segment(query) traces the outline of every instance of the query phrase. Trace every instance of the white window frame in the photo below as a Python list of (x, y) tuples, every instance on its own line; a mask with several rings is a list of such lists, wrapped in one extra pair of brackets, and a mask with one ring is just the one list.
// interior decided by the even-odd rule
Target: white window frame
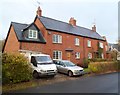
[(104, 58), (104, 53), (101, 54), (102, 58), (103, 60)]
[(53, 34), (53, 43), (62, 43), (62, 36), (61, 35)]
[(107, 52), (108, 50), (108, 46), (106, 44), (105, 48)]
[(102, 48), (103, 48), (103, 43), (101, 42), (99, 42), (99, 47)]
[[(62, 51), (58, 51), (57, 50), (53, 51), (53, 59), (62, 59)], [(57, 56), (57, 54), (58, 54), (58, 55)]]
[(75, 38), (75, 45), (77, 46), (81, 45), (80, 44), (79, 38)]
[(91, 47), (91, 41), (89, 39), (87, 42), (87, 46), (90, 47)]
[(80, 59), (80, 52), (76, 52), (75, 57), (77, 58), (75, 59)]
[(92, 59), (92, 53), (88, 53), (88, 59)]
[[(33, 39), (37, 39), (38, 35), (37, 30), (35, 30), (29, 29), (28, 37)], [(35, 32), (35, 36), (34, 34)]]

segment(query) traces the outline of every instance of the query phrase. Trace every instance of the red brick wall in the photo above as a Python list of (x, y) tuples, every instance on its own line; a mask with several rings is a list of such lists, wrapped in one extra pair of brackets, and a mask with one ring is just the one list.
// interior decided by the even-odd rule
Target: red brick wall
[[(69, 48), (73, 49), (73, 52), (71, 52), (71, 57), (70, 59), (71, 61), (76, 63), (77, 64), (81, 64), (83, 62), (84, 56), (84, 54), (86, 58), (88, 57), (88, 53), (90, 52), (92, 53), (93, 51), (97, 51), (98, 47), (97, 45), (98, 41), (98, 40), (91, 39), (89, 38), (85, 38), (78, 36), (70, 35), (63, 33), (61, 33), (53, 31), (48, 31), (52, 33), (51, 34), (47, 34), (47, 42), (46, 44), (34, 43), (27, 43), (23, 42), (22, 45), (22, 49), (36, 51), (40, 51), (40, 52), (48, 54), (53, 58), (53, 51), (56, 50), (62, 51), (62, 58), (64, 59), (68, 59), (67, 56), (67, 51), (66, 53), (65, 49)], [(52, 36), (53, 34), (57, 34), (62, 36), (62, 44), (56, 44), (52, 42)], [(75, 46), (75, 39), (76, 37), (80, 39), (80, 46)], [(75, 59), (75, 52), (79, 52), (81, 53), (80, 57), (81, 55), (80, 59)], [(89, 40), (93, 43), (91, 43), (91, 48), (87, 47), (87, 40)], [(84, 38), (84, 42), (83, 40)], [(105, 52), (104, 53), (105, 55)]]
[[(94, 53), (92, 52), (97, 51), (98, 47), (98, 40), (87, 38), (82, 37), (68, 34), (58, 32), (54, 31), (46, 30), (44, 26), (42, 24), (37, 18), (35, 21), (35, 23), (37, 26), (41, 31), (44, 37), (47, 42), (46, 44), (39, 43), (25, 42), (21, 42), (20, 45), (16, 37), (13, 27), (11, 27), (10, 31), (11, 31), (8, 38), (7, 43), (6, 41), (5, 51), (10, 52), (18, 51), (20, 46), (21, 51), (22, 50), (38, 51), (46, 54), (49, 54), (53, 59), (53, 51), (56, 50), (62, 51), (62, 58), (64, 59), (68, 59), (67, 54), (68, 53), (64, 50), (68, 48), (73, 49), (73, 52), (71, 52), (70, 60), (75, 63), (78, 64), (82, 64), (84, 58), (88, 58), (88, 54), (89, 52)], [(62, 43), (60, 44), (56, 44), (52, 42), (52, 36), (53, 34), (57, 34), (62, 36)], [(80, 42), (80, 46), (75, 46), (75, 38), (79, 38)], [(75, 59), (75, 54), (76, 52), (80, 52), (81, 56), (80, 54), (80, 59)], [(107, 43), (103, 41), (99, 41), (104, 43), (104, 55), (106, 59), (106, 53), (105, 46)], [(90, 49), (87, 45), (87, 40), (90, 40), (91, 42), (91, 46)], [(51, 32), (49, 35), (48, 32)]]
[[(88, 58), (88, 54), (89, 52), (93, 53), (93, 52), (98, 50), (98, 40), (87, 38), (82, 37), (68, 34), (58, 32), (54, 31), (46, 30), (45, 28), (40, 21), (41, 20), (36, 19), (35, 23), (40, 30), (41, 30), (43, 35), (45, 38), (47, 42), (46, 44), (32, 43), (23, 43), (23, 47), (28, 50), (38, 51), (42, 51), (42, 53), (45, 53), (51, 55), (52, 59), (53, 57), (53, 51), (56, 50), (62, 51), (62, 58), (65, 59), (69, 59), (67, 58), (67, 54), (65, 50), (65, 49), (69, 48), (73, 49), (73, 53), (72, 51), (71, 54), (70, 60), (76, 63), (76, 64), (80, 64), (82, 63), (84, 58)], [(54, 44), (52, 41), (52, 36), (53, 34), (57, 34), (62, 36), (62, 44)], [(80, 39), (80, 46), (75, 46), (75, 39), (76, 37)], [(76, 52), (80, 52), (81, 53), (80, 57), (81, 55), (80, 59), (75, 59), (75, 54)], [(105, 46), (106, 42), (102, 41), (99, 42), (103, 42), (104, 46), (104, 50), (103, 48), (104, 54), (105, 59), (106, 57), (106, 53)], [(87, 40), (90, 40), (91, 42), (91, 46), (90, 49), (87, 45)], [(48, 34), (48, 32), (51, 32), (51, 34)]]
[(6, 43), (4, 48), (4, 52), (18, 52), (20, 44), (17, 39), (16, 35), (14, 31), (14, 27), (12, 26), (11, 25), (10, 31), (8, 36), (8, 40), (7, 38)]

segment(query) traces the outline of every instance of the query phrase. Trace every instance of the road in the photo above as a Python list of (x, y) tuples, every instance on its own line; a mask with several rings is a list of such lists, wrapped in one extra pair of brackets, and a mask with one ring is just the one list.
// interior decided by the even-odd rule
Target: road
[(16, 91), (13, 93), (118, 93), (118, 73), (112, 73), (112, 74), (96, 75), (97, 76), (84, 77), (80, 77), (75, 80), (70, 80), (62, 82), (52, 84), (48, 85), (41, 86), (27, 89)]

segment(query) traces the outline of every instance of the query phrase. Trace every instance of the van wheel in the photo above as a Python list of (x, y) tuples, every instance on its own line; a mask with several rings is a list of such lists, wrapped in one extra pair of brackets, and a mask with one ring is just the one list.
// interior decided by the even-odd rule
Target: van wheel
[(33, 72), (33, 77), (37, 79), (39, 76), (38, 72), (36, 71)]
[(73, 76), (73, 72), (72, 71), (68, 71), (68, 76), (72, 77)]

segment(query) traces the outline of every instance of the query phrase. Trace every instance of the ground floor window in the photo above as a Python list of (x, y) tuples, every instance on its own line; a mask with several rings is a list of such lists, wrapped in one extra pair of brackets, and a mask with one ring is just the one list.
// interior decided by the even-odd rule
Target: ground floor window
[(78, 52), (77, 51), (75, 55), (76, 59), (80, 59), (80, 53)]
[(62, 52), (60, 51), (53, 51), (53, 59), (62, 59)]
[(102, 52), (101, 57), (102, 55), (102, 59), (104, 59), (104, 54)]
[(92, 53), (88, 53), (88, 59), (92, 59)]

